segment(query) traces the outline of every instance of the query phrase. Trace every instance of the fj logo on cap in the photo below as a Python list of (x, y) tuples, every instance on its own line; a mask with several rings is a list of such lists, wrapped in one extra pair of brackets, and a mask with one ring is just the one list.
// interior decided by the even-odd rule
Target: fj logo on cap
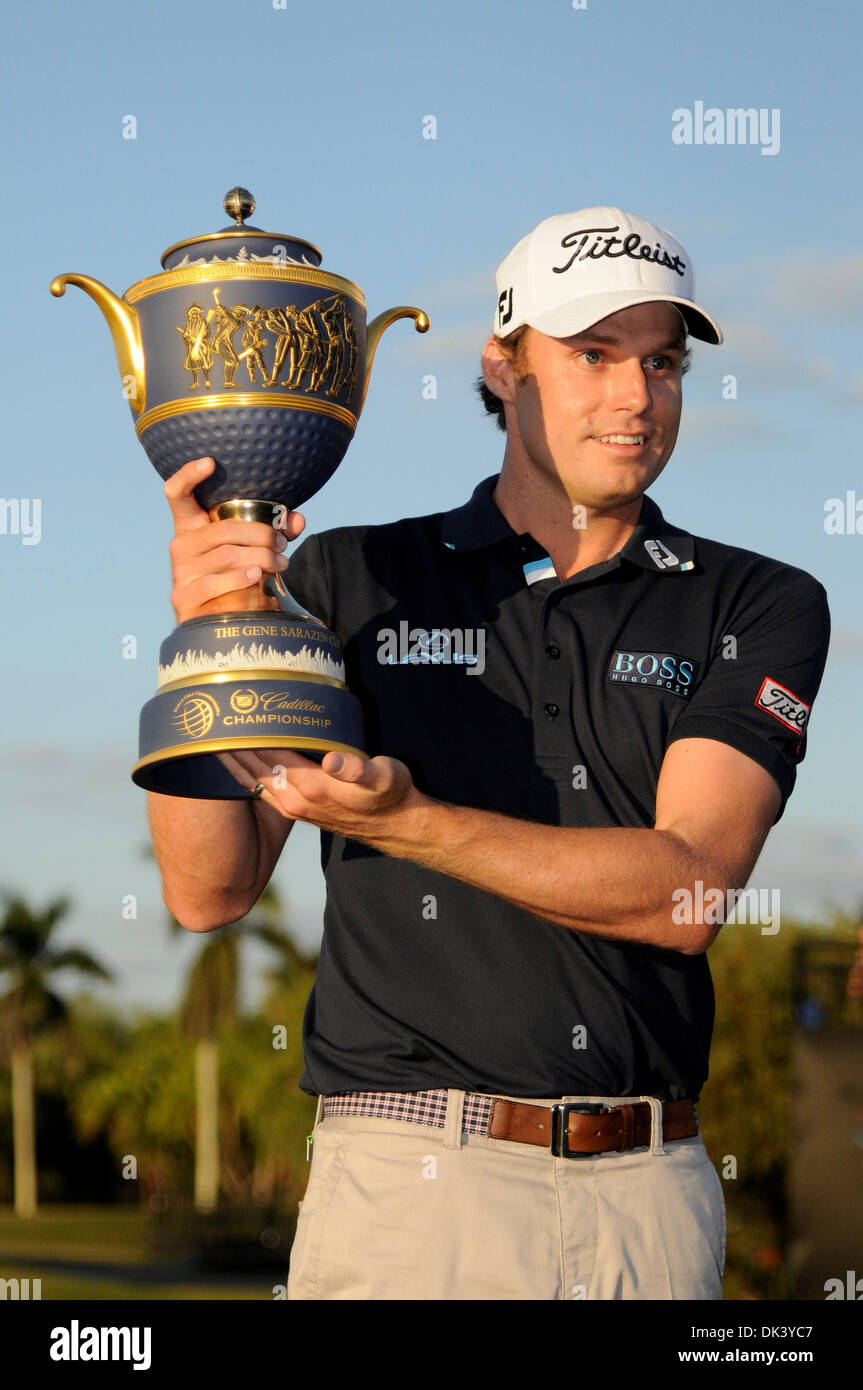
[(499, 294), (498, 309), (499, 326), (502, 327), (509, 322), (512, 317), (513, 309), (512, 305), (513, 293), (511, 287)]
[(755, 701), (755, 706), (769, 714), (792, 731), (802, 736), (805, 730), (811, 707), (783, 685), (769, 677), (765, 676)]
[(606, 678), (608, 682), (623, 683), (662, 688), (686, 699), (694, 688), (699, 662), (675, 654), (638, 651), (616, 650), (612, 655)]

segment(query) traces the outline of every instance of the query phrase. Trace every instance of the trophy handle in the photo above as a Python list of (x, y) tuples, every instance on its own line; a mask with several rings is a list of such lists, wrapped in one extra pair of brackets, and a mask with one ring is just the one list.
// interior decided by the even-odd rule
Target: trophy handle
[(138, 314), (134, 307), (116, 296), (102, 283), (88, 276), (76, 274), (63, 274), (51, 281), (50, 290), (55, 297), (63, 297), (67, 283), (82, 289), (101, 309), (111, 332), (118, 364), (124, 385), (124, 392), (134, 412), (140, 416), (145, 406), (145, 381), (144, 358)]
[(373, 360), (378, 343), (384, 331), (395, 321), (404, 317), (413, 317), (417, 332), (425, 333), (431, 324), (426, 312), (411, 306), (398, 306), (381, 313), (367, 327), (367, 352), (363, 393), (359, 409), (362, 410), (368, 388)]
[(308, 612), (293, 598), (284, 582), (283, 576), (279, 573), (265, 576), (262, 584), (263, 592), (269, 596), (276, 598), (281, 613), (297, 621), (305, 621), (312, 620), (326, 627), (323, 620)]

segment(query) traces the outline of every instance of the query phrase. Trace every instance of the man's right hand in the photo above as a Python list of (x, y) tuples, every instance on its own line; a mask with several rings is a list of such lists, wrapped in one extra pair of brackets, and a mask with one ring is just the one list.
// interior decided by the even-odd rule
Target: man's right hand
[(215, 461), (210, 457), (189, 461), (165, 483), (164, 491), (172, 511), (175, 531), (170, 545), (173, 585), (171, 601), (179, 622), (214, 612), (235, 610), (278, 609), (278, 600), (261, 595), (261, 575), (285, 570), (289, 562), (284, 552), (288, 540), (296, 539), (306, 525), (301, 512), (287, 512), (280, 530), (266, 523), (250, 522), (238, 518), (212, 521), (194, 497), (194, 488), (213, 472)]

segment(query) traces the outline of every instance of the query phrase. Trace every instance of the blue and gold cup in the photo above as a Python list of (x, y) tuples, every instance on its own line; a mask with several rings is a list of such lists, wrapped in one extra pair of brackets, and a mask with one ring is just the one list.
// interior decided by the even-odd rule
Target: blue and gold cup
[[(427, 331), (429, 320), (420, 309), (402, 305), (378, 315), (367, 327), (364, 294), (355, 283), (320, 268), (322, 253), (305, 239), (268, 233), (245, 222), (256, 206), (247, 190), (237, 187), (226, 196), (223, 207), (235, 223), (219, 232), (175, 243), (162, 255), (162, 273), (136, 283), (120, 298), (88, 275), (64, 274), (52, 280), (51, 293), (63, 296), (67, 284), (77, 285), (99, 305), (111, 330), (123, 384), (141, 444), (164, 481), (191, 459), (212, 455), (217, 467), (194, 491), (212, 520), (233, 516), (280, 526), (285, 516), (315, 494), (334, 473), (350, 444), (365, 400), (374, 353), (383, 331), (399, 318), (413, 317), (417, 331)], [(292, 749), (320, 762), (327, 750), (365, 752), (361, 707), (345, 686), (343, 654), (337, 636), (293, 599), (279, 574), (244, 592), (242, 610), (231, 610), (222, 598), (211, 601), (212, 613), (181, 623), (161, 646), (158, 692), (141, 711), (139, 753), (131, 778), (145, 789), (184, 797), (241, 799), (247, 796), (215, 754), (256, 747)]]

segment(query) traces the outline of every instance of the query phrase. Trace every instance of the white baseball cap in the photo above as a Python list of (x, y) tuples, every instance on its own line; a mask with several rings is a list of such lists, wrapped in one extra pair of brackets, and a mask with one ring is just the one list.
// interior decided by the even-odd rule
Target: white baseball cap
[(595, 207), (547, 218), (518, 242), (496, 271), (498, 298), (492, 335), (504, 338), (525, 323), (554, 338), (579, 334), (607, 316), (632, 305), (660, 301), (677, 305), (692, 336), (716, 345), (724, 341), (718, 325), (694, 302), (695, 282), (691, 258), (683, 245), (664, 229), (615, 207)]

